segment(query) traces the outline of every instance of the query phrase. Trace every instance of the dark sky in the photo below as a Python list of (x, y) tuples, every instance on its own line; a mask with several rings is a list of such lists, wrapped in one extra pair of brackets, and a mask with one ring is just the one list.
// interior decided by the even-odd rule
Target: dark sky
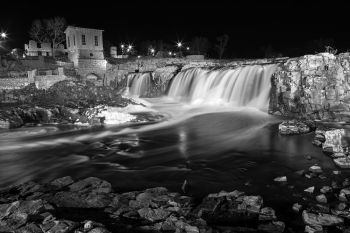
[(262, 55), (261, 48), (271, 45), (274, 50), (279, 51), (288, 56), (300, 55), (306, 53), (314, 52), (315, 48), (313, 41), (320, 38), (333, 39), (335, 47), (342, 52), (350, 48), (350, 15), (347, 3), (339, 1), (295, 1), (291, 0), (283, 1), (248, 1), (224, 1), (218, 0), (204, 1), (185, 1), (151, 0), (99, 1), (95, 0), (85, 1), (29, 1), (22, 3), (13, 0), (13, 4), (2, 2), (0, 17), (0, 28), (7, 31), (10, 37), (7, 44), (12, 47), (21, 47), (29, 39), (28, 33), (32, 20), (58, 16), (65, 17), (70, 25), (105, 29), (104, 38), (117, 45), (122, 41), (131, 42), (137, 46), (142, 40), (163, 40), (172, 43), (179, 39), (185, 42), (190, 41), (195, 36), (204, 36), (209, 38), (214, 45), (216, 36), (226, 33), (230, 36), (229, 46), (226, 56), (231, 57), (258, 57)]

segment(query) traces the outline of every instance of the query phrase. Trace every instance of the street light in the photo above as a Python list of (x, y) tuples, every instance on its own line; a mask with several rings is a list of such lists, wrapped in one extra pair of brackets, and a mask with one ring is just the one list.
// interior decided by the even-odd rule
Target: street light
[(186, 47), (186, 50), (189, 51), (191, 49), (188, 47)]
[(7, 34), (5, 32), (1, 32), (0, 37), (3, 39), (7, 38)]
[(177, 42), (177, 47), (180, 48), (182, 47), (182, 42)]

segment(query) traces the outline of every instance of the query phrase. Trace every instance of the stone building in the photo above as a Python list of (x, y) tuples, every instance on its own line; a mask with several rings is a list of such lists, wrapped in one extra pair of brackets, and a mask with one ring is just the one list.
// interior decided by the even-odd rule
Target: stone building
[(86, 28), (70, 26), (69, 25), (65, 31), (66, 37), (66, 43), (68, 54), (68, 59), (74, 63), (74, 66), (77, 70), (78, 74), (85, 77), (90, 77), (103, 78), (106, 71), (106, 65), (107, 61), (104, 59), (102, 30)]
[[(25, 51), (26, 56), (52, 56), (52, 47), (51, 43), (39, 43), (33, 40), (30, 40), (29, 43), (24, 45)], [(64, 45), (60, 44), (55, 50), (55, 55), (57, 55), (64, 54), (66, 51), (64, 47)]]

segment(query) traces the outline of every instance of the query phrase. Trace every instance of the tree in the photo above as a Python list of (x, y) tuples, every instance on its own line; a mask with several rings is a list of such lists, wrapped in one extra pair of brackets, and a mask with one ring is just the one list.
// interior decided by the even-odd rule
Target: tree
[(217, 42), (217, 44), (215, 46), (216, 51), (218, 52), (219, 58), (220, 59), (222, 59), (224, 53), (227, 46), (229, 40), (229, 36), (226, 34), (223, 35), (216, 38)]
[(47, 42), (51, 42), (52, 44), (52, 54), (55, 58), (55, 49), (61, 44), (65, 41), (65, 36), (64, 31), (66, 27), (66, 21), (64, 18), (60, 17), (56, 17), (52, 18), (43, 20), (35, 20), (32, 24), (32, 26), (29, 32), (30, 37), (36, 41), (40, 43)]
[(210, 44), (209, 40), (205, 37), (194, 37), (191, 44), (191, 49), (192, 53), (194, 53), (198, 55), (207, 55), (208, 52), (210, 48)]
[(37, 42), (41, 43), (48, 42), (48, 38), (46, 32), (45, 33), (45, 28), (41, 20), (34, 20), (32, 23), (31, 30), (30, 28), (29, 34), (31, 38)]

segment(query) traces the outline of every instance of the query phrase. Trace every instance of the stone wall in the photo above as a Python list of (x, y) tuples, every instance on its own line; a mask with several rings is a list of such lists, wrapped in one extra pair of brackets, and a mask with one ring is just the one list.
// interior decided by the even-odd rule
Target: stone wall
[(93, 74), (97, 75), (101, 78), (103, 78), (106, 72), (106, 65), (107, 61), (103, 59), (104, 60), (90, 59), (80, 59), (77, 61), (79, 61), (77, 70), (78, 74), (84, 77), (85, 77), (89, 74)]
[(44, 76), (36, 76), (35, 79), (35, 85), (38, 89), (42, 89), (46, 90), (48, 89), (56, 83), (64, 80), (68, 79), (67, 76), (63, 75), (46, 75)]
[(350, 53), (344, 53), (336, 56), (328, 53), (323, 53), (315, 55), (306, 55), (302, 57), (289, 59), (284, 63), (280, 65), (278, 71), (273, 75), (272, 82), (272, 87), (270, 109), (271, 114), (279, 114), (298, 117), (302, 117), (316, 119), (333, 119), (350, 121), (350, 110), (349, 106), (350, 102)]
[(8, 90), (19, 89), (23, 88), (31, 83), (29, 79), (26, 77), (24, 78), (1, 78), (0, 81), (0, 90)]

